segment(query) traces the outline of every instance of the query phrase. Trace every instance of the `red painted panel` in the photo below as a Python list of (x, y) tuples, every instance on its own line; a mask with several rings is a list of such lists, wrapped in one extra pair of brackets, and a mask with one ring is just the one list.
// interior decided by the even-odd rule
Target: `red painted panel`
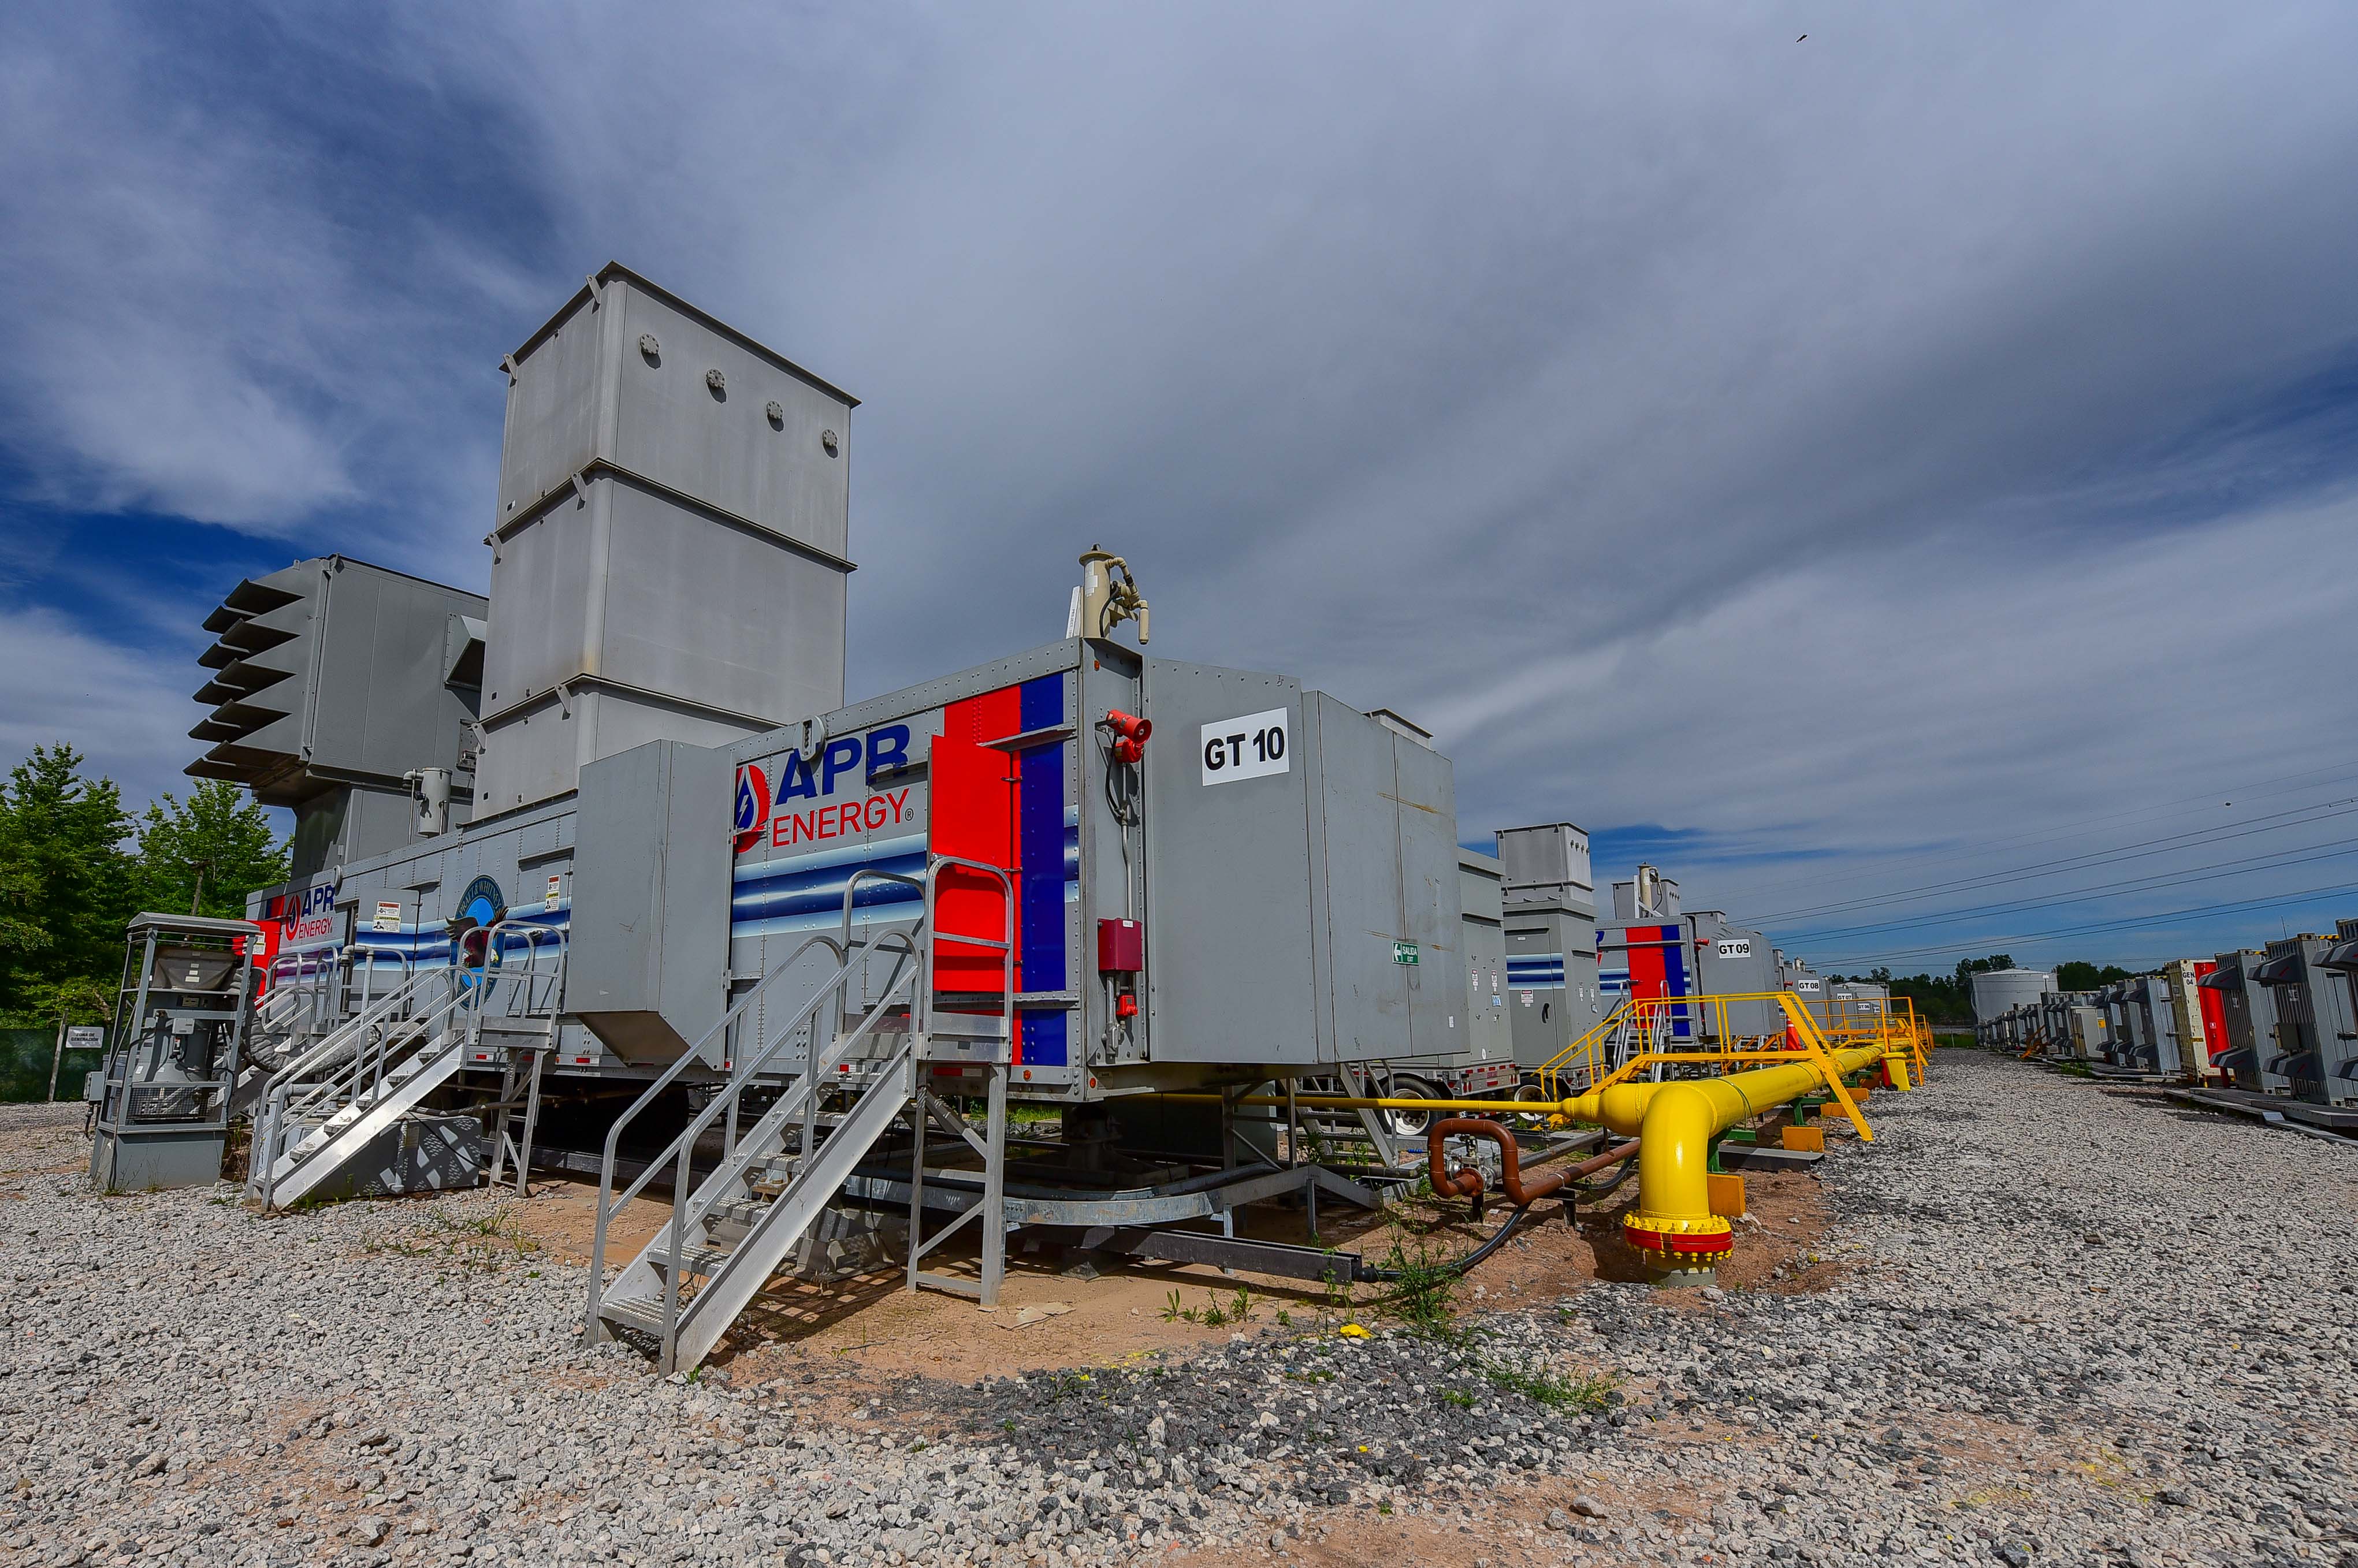
[[(957, 857), (1013, 870), (1016, 859), (1015, 803), (1016, 765), (1011, 754), (948, 734), (931, 737), (928, 784), (928, 849), (934, 854)], [(994, 878), (951, 867), (942, 872), (936, 904), (936, 989), (998, 993), (1003, 989), (1001, 953), (950, 940), (960, 935), (999, 941), (1007, 935), (1007, 892)]]
[(2200, 980), (2217, 969), (2216, 961), (2197, 961), (2194, 966), (2197, 985), (2196, 993), (2201, 1005), (2206, 1055), (2213, 1062), (2231, 1048), (2223, 1011), (2223, 1000), (2220, 990), (2201, 987)]
[(949, 738), (971, 744), (1002, 739), (1018, 733), (1021, 727), (1021, 687), (1011, 686), (947, 705), (945, 713), (945, 732)]

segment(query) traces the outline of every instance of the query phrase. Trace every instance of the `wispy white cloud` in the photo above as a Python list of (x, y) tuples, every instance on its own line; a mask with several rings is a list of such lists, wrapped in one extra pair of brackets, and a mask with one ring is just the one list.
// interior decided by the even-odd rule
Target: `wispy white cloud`
[(1791, 26), (1779, 13), (1037, 5), (963, 11), (523, 5), (355, 14), (265, 7), (233, 29), (91, 6), (0, 22), (0, 279), (21, 351), (0, 362), (9, 446), (41, 494), (86, 508), (149, 507), (477, 584), (507, 350), (607, 256), (626, 260), (856, 392), (852, 687), (873, 692), (1055, 634), (1074, 554), (1100, 538), (1138, 562), (1173, 652), (1292, 670), (1360, 703), (1389, 702), (1443, 727), (1471, 826), (1517, 816), (1677, 826), (1704, 843), (1861, 853), (1980, 838), (2331, 746), (2280, 672), (2347, 621), (2327, 557), (2358, 451), (2353, 93), (2358, 15), (2326, 4), (2269, 6), (2223, 30), (2208, 7), (1883, 9)]
[(189, 783), (180, 771), (193, 753), (185, 733), (200, 715), (189, 697), (193, 687), (186, 669), (168, 665), (86, 632), (56, 610), (0, 608), (0, 767), (29, 753), (35, 746), (67, 741), (88, 757), (88, 770), (114, 777), (135, 810), (165, 789), (185, 794)]

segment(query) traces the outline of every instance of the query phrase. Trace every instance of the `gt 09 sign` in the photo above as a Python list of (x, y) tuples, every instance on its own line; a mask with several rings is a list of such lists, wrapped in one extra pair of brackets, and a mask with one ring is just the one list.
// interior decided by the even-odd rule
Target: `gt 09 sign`
[(1288, 710), (1281, 708), (1201, 726), (1200, 751), (1203, 784), (1209, 785), (1286, 773), (1289, 767)]

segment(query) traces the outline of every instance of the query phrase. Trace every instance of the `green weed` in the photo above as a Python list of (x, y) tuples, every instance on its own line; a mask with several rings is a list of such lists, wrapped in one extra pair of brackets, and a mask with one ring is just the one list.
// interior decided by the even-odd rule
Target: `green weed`
[(1448, 1337), (1454, 1330), (1453, 1305), (1460, 1280), (1453, 1266), (1453, 1260), (1436, 1256), (1421, 1239), (1412, 1259), (1401, 1243), (1396, 1241), (1382, 1266), (1395, 1276), (1390, 1290), (1378, 1303), (1416, 1331), (1437, 1337)]
[(1615, 1384), (1610, 1378), (1599, 1375), (1570, 1376), (1541, 1367), (1519, 1367), (1478, 1357), (1474, 1364), (1485, 1379), (1497, 1388), (1519, 1394), (1546, 1407), (1595, 1413), (1606, 1410)]

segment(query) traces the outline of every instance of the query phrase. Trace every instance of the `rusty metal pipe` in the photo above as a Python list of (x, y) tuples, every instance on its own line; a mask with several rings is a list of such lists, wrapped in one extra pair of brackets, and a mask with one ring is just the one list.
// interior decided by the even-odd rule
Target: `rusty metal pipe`
[(1452, 1173), (1446, 1167), (1444, 1141), (1452, 1136), (1479, 1136), (1498, 1144), (1502, 1154), (1501, 1194), (1518, 1208), (1527, 1208), (1531, 1203), (1554, 1193), (1569, 1183), (1636, 1155), (1639, 1144), (1634, 1140), (1579, 1164), (1534, 1175), (1527, 1184), (1521, 1176), (1519, 1145), (1511, 1131), (1497, 1121), (1462, 1117), (1436, 1121), (1428, 1130), (1428, 1174), (1433, 1192), (1441, 1197), (1465, 1197), (1472, 1200), (1478, 1218), (1485, 1182), (1479, 1171), (1463, 1166)]

